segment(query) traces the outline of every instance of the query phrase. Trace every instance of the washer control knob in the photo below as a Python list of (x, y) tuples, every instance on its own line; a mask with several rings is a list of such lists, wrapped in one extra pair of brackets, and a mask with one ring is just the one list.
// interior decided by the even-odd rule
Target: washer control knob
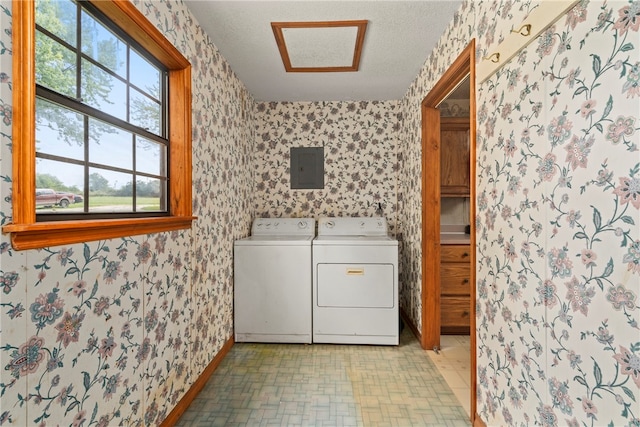
[(308, 227), (308, 223), (304, 221), (299, 221), (298, 226), (298, 227), (302, 229), (306, 229)]
[(335, 226), (335, 222), (333, 221), (329, 221), (327, 222), (326, 223), (326, 228), (330, 228), (330, 229), (334, 227)]

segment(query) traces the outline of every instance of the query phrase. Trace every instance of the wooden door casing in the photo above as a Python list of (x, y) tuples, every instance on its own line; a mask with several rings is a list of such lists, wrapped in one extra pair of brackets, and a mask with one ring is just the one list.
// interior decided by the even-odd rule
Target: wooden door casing
[(465, 78), (469, 77), (470, 94), (469, 141), (470, 149), (469, 184), (471, 234), (470, 239), (470, 291), (469, 306), (471, 377), (470, 400), (471, 419), (475, 426), (484, 424), (477, 413), (476, 392), (476, 324), (475, 320), (476, 282), (475, 196), (476, 156), (475, 137), (476, 133), (475, 74), (475, 38), (468, 45), (423, 100), (421, 104), (422, 122), (422, 279), (421, 344), (424, 349), (439, 348), (441, 319), (440, 306), (440, 183), (440, 119), (437, 107)]

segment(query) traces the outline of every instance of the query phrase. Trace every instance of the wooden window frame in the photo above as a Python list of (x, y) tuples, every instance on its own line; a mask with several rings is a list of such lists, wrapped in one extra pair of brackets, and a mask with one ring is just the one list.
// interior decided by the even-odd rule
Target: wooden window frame
[(157, 217), (36, 222), (35, 191), (35, 6), (34, 0), (12, 0), (13, 79), (12, 178), (12, 223), (3, 226), (2, 233), (10, 233), (12, 246), (17, 250), (30, 249), (190, 228), (196, 217), (192, 216), (191, 85), (191, 64), (131, 2), (119, 0), (106, 0), (90, 1), (93, 5), (168, 68), (169, 72), (169, 201), (170, 215)]

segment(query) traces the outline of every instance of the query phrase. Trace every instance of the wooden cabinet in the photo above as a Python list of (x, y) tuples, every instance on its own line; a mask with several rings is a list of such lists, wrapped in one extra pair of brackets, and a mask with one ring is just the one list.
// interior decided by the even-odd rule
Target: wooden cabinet
[(452, 245), (444, 244), (440, 246), (441, 258), (440, 273), (441, 281), (441, 334), (470, 334), (470, 315), (471, 311), (470, 302), (470, 245)]
[(470, 150), (469, 139), (470, 125), (469, 118), (451, 118), (441, 117), (440, 147), (441, 177), (440, 181), (441, 189), (441, 196), (446, 197), (468, 196), (470, 193)]
[[(470, 306), (471, 272), (470, 260), (471, 256), (469, 244), (441, 244), (440, 250), (441, 259), (440, 274), (441, 334), (470, 334), (470, 316), (472, 311)], [(470, 125), (469, 118), (450, 118), (442, 117), (441, 121), (440, 144), (440, 183), (441, 197), (470, 197)]]

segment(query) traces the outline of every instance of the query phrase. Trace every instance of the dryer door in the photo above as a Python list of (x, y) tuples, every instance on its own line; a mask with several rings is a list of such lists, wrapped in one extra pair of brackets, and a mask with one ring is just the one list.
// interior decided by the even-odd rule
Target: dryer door
[(393, 308), (395, 301), (394, 295), (395, 275), (393, 264), (344, 264), (330, 263), (330, 264), (317, 264), (317, 306), (322, 307), (383, 308)]

